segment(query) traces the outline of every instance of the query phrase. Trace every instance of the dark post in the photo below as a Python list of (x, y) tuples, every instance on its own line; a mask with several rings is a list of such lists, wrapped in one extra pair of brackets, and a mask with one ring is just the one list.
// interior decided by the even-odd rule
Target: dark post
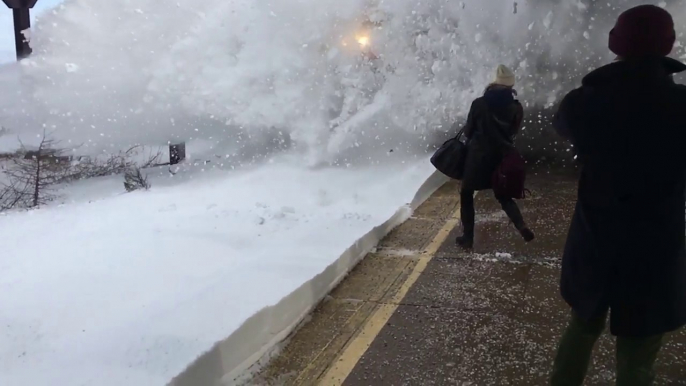
[(31, 54), (31, 48), (26, 38), (22, 32), (23, 31), (30, 29), (30, 12), (28, 8), (21, 8), (17, 9), (13, 9), (15, 42), (17, 61), (25, 58)]
[(170, 165), (174, 165), (185, 159), (186, 157), (185, 142), (177, 144), (169, 144), (170, 161)]
[(29, 30), (31, 26), (30, 19), (30, 8), (34, 7), (37, 1), (38, 0), (2, 0), (13, 12), (14, 25), (15, 43), (17, 59), (18, 61), (30, 55), (32, 50), (26, 37), (22, 32)]

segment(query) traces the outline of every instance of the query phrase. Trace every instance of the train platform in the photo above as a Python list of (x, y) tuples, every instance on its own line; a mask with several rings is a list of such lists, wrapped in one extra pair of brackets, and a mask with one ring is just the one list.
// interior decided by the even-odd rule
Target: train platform
[[(534, 242), (525, 245), (489, 191), (480, 193), (476, 196), (477, 226), (474, 252), (466, 253), (455, 246), (454, 240), (459, 232), (459, 186), (449, 182), (429, 198), (411, 218), (386, 237), (317, 308), (308, 321), (289, 339), (268, 366), (251, 383), (255, 385), (320, 385), (324, 386), (449, 385), (547, 385), (558, 340), (569, 318), (569, 309), (559, 295), (560, 258), (575, 201), (576, 177), (573, 172), (539, 172), (530, 174), (528, 184), (533, 197), (520, 201), (523, 214), (537, 236)], [(658, 360), (658, 385), (686, 385), (686, 332), (680, 331), (671, 335)], [(606, 332), (597, 345), (587, 385), (614, 385), (614, 339)]]

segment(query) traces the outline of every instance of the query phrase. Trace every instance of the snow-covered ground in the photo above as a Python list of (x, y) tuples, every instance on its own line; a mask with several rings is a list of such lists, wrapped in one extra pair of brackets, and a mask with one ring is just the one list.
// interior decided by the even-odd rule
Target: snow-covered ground
[(409, 202), (418, 188), (433, 170), (426, 159), (392, 165), (350, 169), (342, 168), (307, 170), (283, 160), (248, 171), (207, 171), (180, 182), (181, 174), (171, 177), (166, 172), (152, 178), (152, 190), (125, 194), (120, 177), (105, 178), (65, 188), (65, 204), (0, 216), (0, 327), (0, 385), (162, 385), (214, 344), (230, 335), (246, 319), (265, 306), (272, 305), (323, 270), (360, 236), (388, 219), (402, 205)]

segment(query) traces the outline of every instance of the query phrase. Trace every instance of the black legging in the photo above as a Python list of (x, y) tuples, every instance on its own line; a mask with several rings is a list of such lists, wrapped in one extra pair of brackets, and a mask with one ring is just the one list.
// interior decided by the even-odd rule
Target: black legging
[[(461, 219), (464, 235), (468, 237), (473, 237), (474, 235), (475, 214), (474, 203), (474, 190), (468, 189), (462, 189), (460, 193), (461, 199)], [(496, 195), (495, 197), (499, 202), (501, 204), (502, 208), (517, 229), (521, 229), (525, 227), (525, 223), (517, 204), (512, 198), (507, 197), (503, 197)]]

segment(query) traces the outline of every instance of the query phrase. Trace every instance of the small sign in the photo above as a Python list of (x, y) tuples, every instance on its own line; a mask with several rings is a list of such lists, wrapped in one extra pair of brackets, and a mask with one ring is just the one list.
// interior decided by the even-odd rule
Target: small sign
[(169, 144), (170, 161), (170, 165), (174, 165), (178, 163), (186, 158), (186, 152), (185, 143), (181, 143), (177, 144)]

